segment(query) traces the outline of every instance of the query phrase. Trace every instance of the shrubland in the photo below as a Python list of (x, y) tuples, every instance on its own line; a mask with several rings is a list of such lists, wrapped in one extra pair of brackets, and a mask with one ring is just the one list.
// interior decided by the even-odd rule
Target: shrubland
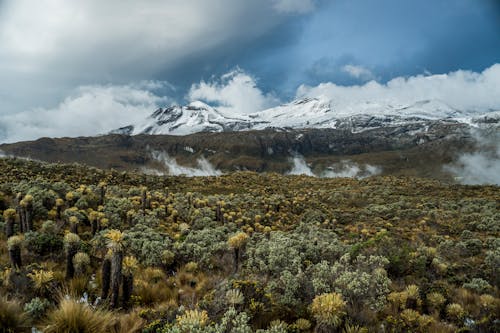
[(32, 327), (45, 332), (396, 332), (499, 332), (500, 294), (500, 190), (498, 186), (461, 186), (426, 179), (395, 177), (373, 177), (360, 180), (343, 178), (331, 179), (241, 172), (215, 177), (165, 177), (101, 170), (80, 165), (47, 164), (17, 159), (0, 159), (0, 328), (7, 332), (29, 332)]

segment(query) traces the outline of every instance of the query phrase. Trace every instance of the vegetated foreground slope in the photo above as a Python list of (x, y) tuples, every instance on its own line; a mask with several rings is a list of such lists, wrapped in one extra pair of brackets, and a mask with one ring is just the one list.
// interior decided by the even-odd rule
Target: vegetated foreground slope
[[(2, 232), (0, 246), (0, 290), (7, 298), (0, 299), (0, 327), (17, 331), (35, 325), (48, 331), (143, 332), (299, 332), (375, 332), (384, 330), (398, 332), (452, 332), (462, 329), (479, 332), (498, 332), (500, 257), (500, 190), (498, 186), (466, 186), (445, 184), (434, 180), (405, 177), (372, 177), (361, 180), (342, 178), (328, 179), (267, 173), (239, 172), (217, 177), (162, 177), (124, 172), (100, 170), (79, 165), (48, 164), (16, 159), (0, 159), (0, 204)], [(58, 292), (71, 297), (59, 299)]]

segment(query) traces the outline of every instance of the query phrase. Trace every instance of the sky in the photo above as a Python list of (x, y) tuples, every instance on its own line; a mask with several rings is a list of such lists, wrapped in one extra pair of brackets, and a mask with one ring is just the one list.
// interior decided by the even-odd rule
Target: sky
[(251, 0), (95, 0), (77, 1), (55, 0), (0, 0), (0, 143), (50, 136), (96, 135), (142, 119), (158, 107), (201, 99), (215, 106), (222, 106), (234, 113), (251, 113), (304, 96), (326, 95), (331, 98), (361, 101), (384, 98), (403, 102), (429, 95), (460, 107), (487, 110), (500, 108), (500, 0)]

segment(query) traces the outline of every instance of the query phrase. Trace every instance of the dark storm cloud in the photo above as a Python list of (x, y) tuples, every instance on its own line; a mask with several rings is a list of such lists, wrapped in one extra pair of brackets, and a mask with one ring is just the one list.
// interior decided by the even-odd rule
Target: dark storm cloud
[[(175, 82), (194, 78), (194, 71), (199, 72), (197, 79), (212, 68), (221, 67), (221, 62), (216, 62), (217, 54), (235, 54), (234, 50), (245, 49), (245, 45), (265, 35), (287, 20), (314, 9), (313, 2), (292, 0), (266, 0), (244, 1), (222, 0), (203, 1), (193, 0), (173, 0), (123, 1), (113, 0), (103, 1), (91, 0), (80, 2), (53, 0), (30, 1), (26, 0), (8, 0), (1, 6), (0, 36), (0, 92), (11, 95), (19, 104), (0, 101), (2, 109), (28, 107), (22, 95), (30, 92), (35, 102), (41, 101), (44, 106), (52, 97), (53, 103), (62, 97), (57, 91), (66, 93), (71, 87), (99, 83), (126, 84), (131, 81), (155, 78)], [(195, 62), (204, 66), (187, 66)], [(216, 65), (208, 66), (211, 59)]]

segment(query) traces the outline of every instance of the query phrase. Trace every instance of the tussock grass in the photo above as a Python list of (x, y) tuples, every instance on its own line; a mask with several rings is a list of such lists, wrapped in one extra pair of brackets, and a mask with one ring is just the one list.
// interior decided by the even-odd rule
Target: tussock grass
[(43, 328), (45, 333), (68, 333), (75, 332), (86, 333), (109, 332), (114, 323), (115, 317), (113, 313), (109, 311), (100, 309), (94, 309), (85, 303), (81, 303), (73, 299), (62, 299), (58, 307), (54, 310), (48, 313), (46, 321), (47, 325)]
[(19, 332), (27, 328), (29, 324), (27, 315), (24, 311), (20, 302), (16, 300), (8, 300), (6, 297), (0, 298), (0, 332)]

